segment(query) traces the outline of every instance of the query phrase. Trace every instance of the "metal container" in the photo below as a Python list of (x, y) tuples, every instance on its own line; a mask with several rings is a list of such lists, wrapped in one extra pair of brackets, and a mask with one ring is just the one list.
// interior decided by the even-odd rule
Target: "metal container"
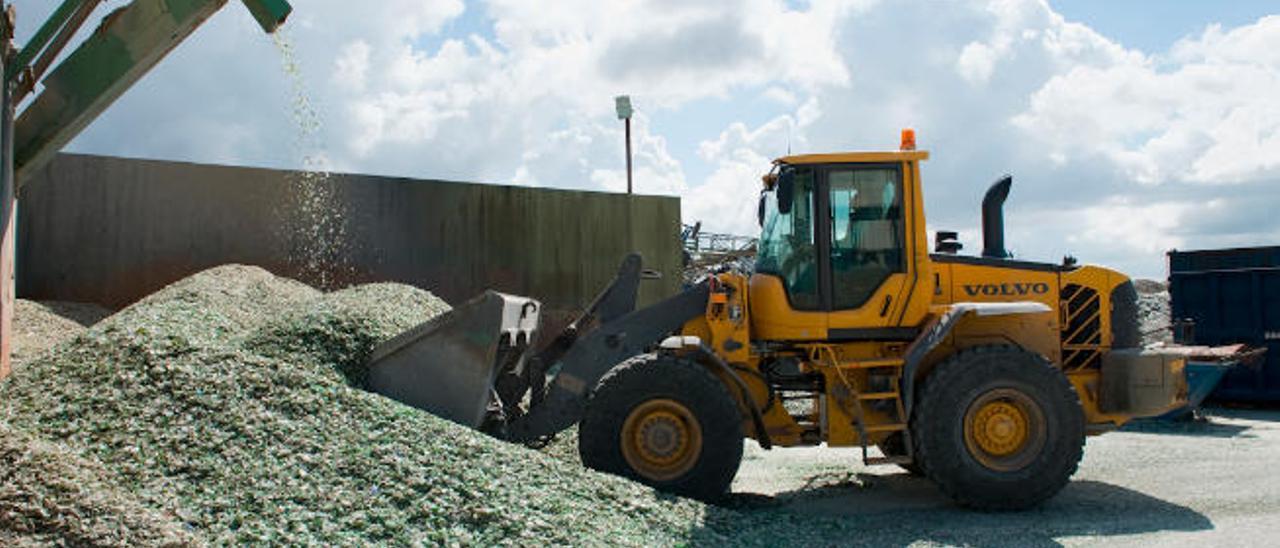
[(1189, 344), (1213, 346), (1242, 343), (1267, 350), (1262, 363), (1256, 367), (1239, 367), (1229, 370), (1213, 395), (1214, 399), (1222, 401), (1280, 401), (1280, 246), (1193, 251), (1172, 251), (1168, 254), (1170, 274), (1171, 316), (1173, 321), (1189, 320), (1194, 323)]

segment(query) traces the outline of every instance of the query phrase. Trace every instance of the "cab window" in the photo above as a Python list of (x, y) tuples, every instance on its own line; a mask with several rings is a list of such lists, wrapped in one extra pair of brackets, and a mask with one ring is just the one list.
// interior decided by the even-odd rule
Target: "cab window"
[(830, 231), (830, 257), (832, 285), (832, 309), (837, 310), (861, 307), (892, 274), (905, 271), (904, 256), (901, 179), (899, 170), (891, 167), (835, 169), (828, 172)]
[(756, 271), (778, 275), (782, 279), (792, 308), (800, 310), (816, 310), (820, 308), (819, 283), (814, 224), (814, 199), (815, 179), (814, 170), (798, 166), (795, 170), (793, 189), (793, 204), (789, 213), (783, 214), (778, 209), (775, 191), (766, 195), (762, 230), (757, 257)]

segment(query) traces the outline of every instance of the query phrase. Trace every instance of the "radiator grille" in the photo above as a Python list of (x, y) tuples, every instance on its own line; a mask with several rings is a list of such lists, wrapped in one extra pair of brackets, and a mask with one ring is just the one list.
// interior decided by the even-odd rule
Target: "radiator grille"
[(1098, 292), (1094, 289), (1076, 284), (1069, 284), (1062, 290), (1062, 299), (1066, 312), (1066, 317), (1061, 334), (1063, 351), (1063, 364), (1066, 369), (1073, 370), (1099, 367), (1101, 363), (1101, 301)]

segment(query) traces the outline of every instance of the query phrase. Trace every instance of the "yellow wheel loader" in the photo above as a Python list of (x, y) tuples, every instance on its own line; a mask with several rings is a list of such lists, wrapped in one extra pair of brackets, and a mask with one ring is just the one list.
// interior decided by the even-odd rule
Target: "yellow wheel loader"
[(983, 202), (984, 248), (981, 256), (961, 256), (954, 233), (941, 232), (932, 254), (926, 232), (920, 168), (929, 153), (914, 150), (914, 134), (906, 132), (898, 151), (799, 155), (780, 158), (765, 179), (759, 207), (761, 230), (755, 273), (720, 272), (655, 305), (636, 310), (636, 290), (646, 274), (637, 255), (626, 257), (615, 279), (566, 330), (538, 345), (538, 300), (489, 292), (380, 346), (370, 361), (369, 389), (498, 437), (535, 445), (576, 424), (584, 464), (680, 494), (711, 500), (725, 495), (739, 467), (745, 437), (765, 448), (816, 445), (860, 447), (866, 464), (894, 464), (927, 477), (961, 504), (982, 509), (1020, 509), (1040, 503), (1062, 489), (1078, 466), (1086, 436), (1111, 430), (1134, 418), (1158, 415), (1185, 402), (1184, 358), (1140, 350), (1136, 291), (1126, 275), (1095, 266), (1025, 262), (1011, 259), (1003, 244), (1002, 208), (1012, 180), (1005, 178), (993, 185)]

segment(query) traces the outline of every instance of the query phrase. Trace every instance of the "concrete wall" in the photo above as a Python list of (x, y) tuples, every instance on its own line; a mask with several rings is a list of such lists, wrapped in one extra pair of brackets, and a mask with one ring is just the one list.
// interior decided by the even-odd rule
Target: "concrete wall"
[[(281, 275), (330, 288), (375, 281), (397, 281), (428, 289), (456, 304), (488, 288), (540, 298), (548, 308), (564, 311), (580, 308), (609, 281), (629, 248), (643, 253), (646, 267), (661, 271), (663, 280), (642, 282), (641, 302), (651, 302), (677, 291), (680, 284), (679, 199), (339, 174), (315, 183), (310, 202), (298, 199), (301, 174), (283, 171), (63, 154), (20, 191), (17, 290), (22, 298), (81, 301), (121, 307), (189, 274), (223, 263), (255, 264)], [(317, 256), (328, 259), (323, 268), (308, 268), (308, 261)]]

